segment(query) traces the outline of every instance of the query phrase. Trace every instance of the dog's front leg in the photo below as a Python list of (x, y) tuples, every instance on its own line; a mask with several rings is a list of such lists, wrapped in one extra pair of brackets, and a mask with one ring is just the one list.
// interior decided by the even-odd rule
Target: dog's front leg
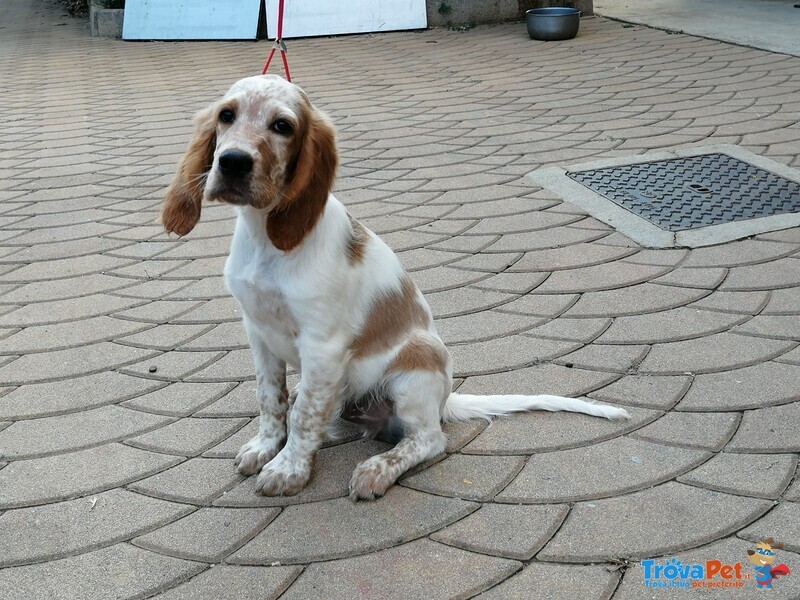
[(248, 333), (255, 366), (257, 382), (256, 394), (260, 412), (258, 434), (241, 447), (235, 459), (235, 463), (240, 473), (247, 475), (258, 473), (266, 463), (276, 456), (283, 446), (287, 438), (286, 423), (286, 416), (288, 408), (288, 397), (286, 383), (286, 365), (271, 352), (253, 330), (245, 318), (245, 328)]
[[(342, 390), (344, 374), (344, 351), (335, 350), (302, 357), (301, 379), (296, 400), (289, 415), (289, 434), (285, 447), (262, 470), (256, 482), (256, 491), (264, 495), (272, 496), (297, 494), (304, 488), (310, 477), (314, 456), (324, 441), (328, 423), (339, 401)], [(330, 347), (329, 343), (321, 345)]]

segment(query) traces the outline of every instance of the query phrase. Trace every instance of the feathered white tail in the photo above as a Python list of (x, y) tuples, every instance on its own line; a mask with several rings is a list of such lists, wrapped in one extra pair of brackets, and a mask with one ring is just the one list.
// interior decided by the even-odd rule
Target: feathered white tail
[(537, 395), (533, 396), (515, 395), (491, 395), (483, 396), (452, 393), (449, 397), (443, 409), (442, 420), (451, 423), (480, 418), (490, 420), (494, 417), (506, 415), (515, 412), (523, 412), (532, 410), (563, 411), (582, 413), (614, 420), (629, 419), (630, 416), (626, 410), (606, 405), (592, 403), (576, 399), (550, 395)]

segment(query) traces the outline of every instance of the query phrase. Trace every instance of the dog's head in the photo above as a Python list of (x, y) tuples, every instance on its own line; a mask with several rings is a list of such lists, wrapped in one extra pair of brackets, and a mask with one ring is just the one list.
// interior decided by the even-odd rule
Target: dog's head
[(200, 218), (202, 201), (219, 201), (235, 205), (251, 206), (267, 212), (267, 230), (273, 243), (281, 250), (290, 250), (302, 241), (321, 213), (334, 180), (338, 159), (333, 128), (326, 116), (313, 106), (301, 88), (277, 76), (257, 76), (243, 79), (235, 83), (221, 100), (195, 116), (195, 135), (179, 164), (177, 174), (167, 190), (162, 211), (162, 223), (167, 231), (183, 235), (191, 231)]
[(748, 560), (752, 563), (758, 566), (771, 565), (775, 559), (775, 550), (784, 548), (782, 543), (776, 543), (772, 537), (761, 541), (756, 544), (756, 550), (747, 550)]

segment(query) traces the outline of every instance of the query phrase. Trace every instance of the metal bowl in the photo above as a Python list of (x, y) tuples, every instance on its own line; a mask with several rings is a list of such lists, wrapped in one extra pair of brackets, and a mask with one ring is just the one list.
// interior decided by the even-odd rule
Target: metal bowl
[(526, 15), (527, 29), (531, 39), (547, 41), (565, 40), (575, 37), (578, 31), (581, 11), (575, 8), (559, 7), (550, 7), (527, 10)]

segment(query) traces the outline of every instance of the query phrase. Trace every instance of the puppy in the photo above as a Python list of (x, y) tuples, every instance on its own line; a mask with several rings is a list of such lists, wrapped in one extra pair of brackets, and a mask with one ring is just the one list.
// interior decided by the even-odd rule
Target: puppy
[[(395, 448), (359, 463), (350, 480), (350, 494), (353, 499), (372, 499), (383, 494), (406, 470), (442, 452), (446, 444), (440, 423), (492, 417), (527, 410), (572, 411), (613, 419), (628, 418), (626, 410), (557, 396), (478, 396), (452, 393), (452, 359), (435, 329), (429, 306), (388, 245), (353, 218), (331, 193), (338, 161), (334, 128), (300, 88), (275, 75), (240, 79), (221, 100), (196, 115), (196, 132), (167, 191), (161, 217), (165, 230), (186, 236), (199, 220), (203, 201), (218, 201), (236, 206), (238, 216), (224, 275), (227, 287), (240, 305), (255, 365), (260, 416), (259, 433), (242, 447), (235, 461), (242, 474), (257, 474), (256, 491), (267, 496), (298, 494), (308, 482), (314, 458), (332, 421), (342, 415), (360, 423), (373, 433), (383, 430), (402, 433)], [(300, 371), (301, 381), (292, 394), (292, 411), (286, 385), (286, 364)]]

